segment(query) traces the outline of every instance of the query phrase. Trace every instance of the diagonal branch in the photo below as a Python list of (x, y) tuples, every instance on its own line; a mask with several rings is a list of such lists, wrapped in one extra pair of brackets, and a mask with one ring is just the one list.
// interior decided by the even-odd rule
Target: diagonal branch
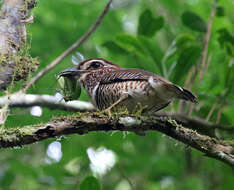
[(217, 4), (218, 0), (214, 0), (214, 4), (213, 2), (212, 7), (210, 14), (209, 22), (208, 23), (207, 30), (205, 38), (204, 45), (202, 52), (201, 64), (200, 66), (199, 83), (200, 84), (204, 75), (206, 68), (207, 70), (206, 66), (206, 63), (208, 51), (209, 43), (210, 40), (212, 27), (214, 19), (217, 6)]
[(26, 126), (22, 128), (6, 129), (2, 129), (0, 132), (0, 147), (3, 148), (19, 146), (30, 144), (50, 138), (57, 137), (62, 135), (77, 134), (82, 135), (94, 131), (129, 131), (137, 133), (144, 131), (158, 131), (198, 150), (207, 156), (221, 161), (229, 165), (234, 168), (234, 141), (229, 142), (220, 140), (203, 135), (201, 135), (194, 131), (177, 124), (174, 120), (163, 120), (156, 117), (137, 117), (133, 116), (131, 117), (124, 115), (118, 115), (118, 117), (109, 118), (99, 113), (95, 112), (92, 113), (86, 112), (75, 114), (77, 115), (55, 118), (48, 123), (31, 126)]
[(97, 19), (95, 22), (85, 34), (78, 40), (67, 49), (59, 56), (53, 61), (48, 65), (40, 72), (28, 83), (24, 89), (25, 91), (28, 89), (36, 82), (53, 68), (72, 52), (74, 50), (78, 47), (85, 41), (89, 38), (89, 37), (96, 29), (100, 24), (102, 21), (104, 17), (108, 11), (112, 2), (112, 0), (109, 0), (109, 1), (101, 14)]

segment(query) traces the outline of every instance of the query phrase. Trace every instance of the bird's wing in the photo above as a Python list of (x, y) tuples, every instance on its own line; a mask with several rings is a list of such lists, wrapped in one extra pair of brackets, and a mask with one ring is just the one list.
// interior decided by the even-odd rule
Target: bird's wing
[(164, 78), (157, 75), (153, 73), (141, 70), (135, 69), (118, 69), (120, 70), (113, 71), (104, 75), (104, 76), (101, 80), (100, 84), (109, 84), (118, 82), (133, 81), (148, 81), (150, 77), (153, 77), (153, 80), (156, 82), (160, 82), (171, 83), (165, 79)]
[(160, 94), (168, 99), (175, 98), (187, 100), (192, 102), (197, 103), (197, 97), (194, 95), (189, 91), (172, 83), (166, 79), (160, 76), (153, 73), (142, 70), (134, 69), (125, 69), (121, 68), (121, 69), (108, 73), (101, 79), (100, 84), (100, 85), (104, 85), (111, 84), (118, 82), (133, 81), (145, 81), (149, 82), (149, 83), (158, 94)]

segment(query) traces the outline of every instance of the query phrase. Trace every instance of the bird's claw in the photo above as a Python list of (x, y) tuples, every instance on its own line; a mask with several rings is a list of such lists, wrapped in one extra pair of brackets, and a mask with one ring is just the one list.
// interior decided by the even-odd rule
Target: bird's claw
[(103, 113), (108, 115), (109, 118), (112, 117), (111, 110), (112, 109), (108, 108), (104, 110), (103, 109)]

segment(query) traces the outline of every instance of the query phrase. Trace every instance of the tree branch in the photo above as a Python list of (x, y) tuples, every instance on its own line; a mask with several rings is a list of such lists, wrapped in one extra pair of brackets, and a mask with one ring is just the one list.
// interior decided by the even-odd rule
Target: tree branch
[(234, 133), (234, 126), (229, 125), (225, 125), (209, 122), (204, 120), (200, 118), (194, 117), (190, 117), (183, 114), (174, 113), (164, 112), (163, 112), (156, 113), (156, 116), (170, 118), (174, 120), (178, 123), (189, 128), (197, 131), (202, 134), (209, 135), (207, 136), (215, 137), (215, 129), (217, 129), (229, 132), (230, 133)]
[(78, 47), (85, 41), (89, 38), (89, 37), (96, 29), (100, 24), (102, 21), (104, 17), (108, 11), (112, 2), (112, 0), (109, 0), (109, 1), (105, 7), (101, 14), (97, 19), (95, 22), (85, 34), (78, 40), (67, 49), (59, 56), (48, 65), (40, 72), (28, 83), (24, 89), (25, 92), (28, 89), (36, 82), (53, 68), (72, 52), (74, 50)]
[[(66, 102), (60, 98), (55, 96), (47, 95), (25, 94), (21, 92), (20, 92), (7, 96), (0, 97), (0, 107), (4, 107), (4, 105), (8, 105), (10, 107), (30, 107), (38, 105), (38, 106), (47, 107), (51, 109), (58, 109), (62, 110), (78, 112), (91, 111), (95, 111), (94, 107), (91, 103), (83, 101), (72, 101)], [(199, 118), (191, 117), (189, 117), (183, 114), (164, 112), (158, 112), (157, 111), (156, 116), (161, 117), (165, 117), (169, 119), (170, 118), (176, 121), (177, 123), (181, 124), (186, 127), (197, 131), (202, 134), (209, 135), (207, 136), (215, 137), (215, 129), (226, 131), (230, 133), (234, 133), (234, 126), (223, 125), (210, 122), (203, 120)]]
[(1, 129), (0, 134), (0, 148), (3, 148), (19, 146), (30, 144), (46, 139), (63, 135), (76, 134), (82, 135), (94, 131), (131, 131), (137, 133), (144, 131), (158, 131), (198, 150), (208, 156), (226, 163), (234, 168), (234, 142), (228, 142), (219, 140), (206, 136), (201, 135), (190, 129), (185, 128), (178, 124), (173, 120), (163, 120), (157, 117), (131, 117), (124, 115), (119, 115), (116, 117), (108, 118), (108, 117), (96, 112), (87, 112), (83, 113), (77, 113), (76, 115), (56, 118), (52, 119), (49, 123), (30, 126), (26, 126), (22, 128)]
[(40, 106), (47, 107), (53, 109), (59, 109), (69, 111), (91, 111), (95, 110), (94, 106), (91, 103), (82, 101), (72, 101), (66, 102), (60, 98), (56, 97), (57, 96), (45, 95), (27, 94), (21, 93), (23, 92), (20, 92), (7, 96), (0, 97), (0, 107), (2, 107), (7, 104), (10, 107), (29, 107), (37, 105)]

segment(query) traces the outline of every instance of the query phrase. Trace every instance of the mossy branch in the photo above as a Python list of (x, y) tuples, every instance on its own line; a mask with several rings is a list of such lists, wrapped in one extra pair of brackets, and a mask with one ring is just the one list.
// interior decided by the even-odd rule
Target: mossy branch
[(44, 140), (49, 138), (58, 137), (63, 135), (76, 134), (82, 135), (94, 131), (129, 131), (134, 132), (137, 134), (148, 131), (158, 131), (181, 142), (198, 150), (208, 156), (226, 163), (234, 168), (234, 141), (229, 142), (215, 139), (208, 136), (198, 134), (197, 132), (186, 128), (178, 124), (173, 120), (164, 120), (158, 117), (152, 116), (148, 117), (138, 116), (120, 115), (110, 118), (102, 114), (95, 112), (86, 112), (84, 113), (78, 113), (72, 116), (66, 116), (55, 118), (48, 123), (30, 126), (26, 126), (21, 128), (1, 129), (0, 134), (0, 148), (5, 148), (25, 145)]
[[(76, 112), (95, 111), (94, 106), (90, 102), (80, 101), (69, 101), (67, 102), (61, 101), (61, 98), (45, 94), (44, 95), (32, 94), (25, 94), (21, 92), (17, 92), (17, 93), (6, 96), (0, 97), (0, 108), (4, 107), (4, 105), (8, 105), (9, 108), (19, 107), (23, 108), (30, 107), (38, 105), (39, 106), (46, 107), (52, 109), (57, 109)], [(183, 114), (174, 113), (166, 112), (156, 112), (156, 116), (160, 117), (171, 118), (177, 122), (177, 123), (181, 124), (187, 128), (195, 130), (201, 134), (207, 135), (211, 137), (216, 137), (217, 130), (228, 133), (230, 135), (232, 135), (234, 131), (234, 126), (229, 125), (225, 125), (208, 122), (200, 118), (193, 117), (189, 117)]]
[(35, 69), (34, 59), (27, 55), (23, 56), (19, 54), (25, 46), (26, 42), (26, 28), (25, 24), (31, 20), (27, 18), (30, 17), (30, 11), (36, 4), (35, 0), (3, 0), (2, 5), (0, 11), (0, 29), (1, 27), (0, 36), (0, 89), (6, 89), (9, 84), (13, 81), (15, 81), (26, 78), (29, 72), (34, 71)]

